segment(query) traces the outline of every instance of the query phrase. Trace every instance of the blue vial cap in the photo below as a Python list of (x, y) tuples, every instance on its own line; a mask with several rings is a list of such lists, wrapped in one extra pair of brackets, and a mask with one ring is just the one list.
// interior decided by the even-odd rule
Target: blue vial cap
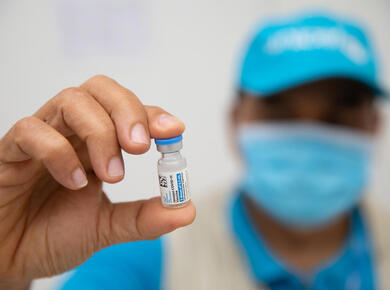
[(158, 145), (169, 145), (177, 143), (183, 140), (182, 135), (177, 136), (172, 138), (164, 139), (155, 139), (155, 144)]

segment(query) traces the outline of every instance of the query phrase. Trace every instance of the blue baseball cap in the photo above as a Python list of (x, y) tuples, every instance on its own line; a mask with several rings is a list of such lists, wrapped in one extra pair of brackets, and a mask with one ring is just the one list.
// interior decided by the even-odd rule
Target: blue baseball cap
[(345, 21), (332, 15), (320, 14), (302, 15), (271, 22), (260, 27), (255, 34), (245, 54), (239, 78), (239, 89), (252, 95), (263, 97), (306, 83), (317, 80), (336, 77), (353, 79), (369, 86), (379, 95), (384, 95), (384, 91), (379, 83), (375, 54), (367, 35), (357, 24)]

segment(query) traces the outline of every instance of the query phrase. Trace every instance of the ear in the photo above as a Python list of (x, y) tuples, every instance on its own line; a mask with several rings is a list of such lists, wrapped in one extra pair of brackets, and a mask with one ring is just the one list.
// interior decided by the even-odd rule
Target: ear
[(243, 107), (243, 103), (244, 103), (247, 97), (246, 94), (240, 91), (237, 91), (236, 94), (235, 98), (231, 105), (230, 109), (229, 120), (230, 125), (229, 127), (235, 132), (237, 128), (238, 124), (241, 120), (240, 119), (240, 115)]
[(370, 122), (371, 122), (371, 131), (373, 135), (377, 135), (379, 132), (381, 128), (382, 122), (382, 117), (379, 109), (379, 105), (375, 105), (373, 109), (371, 114), (372, 114)]
[(239, 148), (237, 141), (236, 134), (237, 136), (237, 130), (239, 122), (239, 117), (241, 106), (241, 99), (240, 101), (239, 99), (234, 101), (231, 105), (229, 112), (229, 117), (228, 124), (229, 122), (228, 131), (228, 142), (229, 146), (238, 159), (240, 159)]
[(236, 101), (231, 104), (231, 106), (229, 115), (229, 119), (230, 127), (235, 131), (237, 127), (239, 117), (239, 113), (240, 101)]

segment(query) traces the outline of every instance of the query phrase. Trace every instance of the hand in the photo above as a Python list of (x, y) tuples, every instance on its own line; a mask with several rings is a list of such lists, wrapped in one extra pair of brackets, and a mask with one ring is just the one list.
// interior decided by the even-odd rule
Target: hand
[(184, 132), (184, 123), (158, 107), (144, 106), (134, 94), (110, 78), (103, 76), (95, 76), (79, 87), (66, 89), (50, 100), (32, 116), (18, 121), (0, 141), (0, 281), (28, 281), (34, 278), (58, 274), (80, 264), (101, 248), (117, 243), (156, 238), (177, 228), (190, 224), (195, 218), (195, 209), (192, 204), (180, 209), (163, 209), (159, 198), (124, 203), (112, 204), (102, 190), (102, 182), (115, 183), (123, 179), (124, 175), (121, 149), (131, 154), (142, 154), (150, 148), (150, 138), (167, 138), (176, 136)]

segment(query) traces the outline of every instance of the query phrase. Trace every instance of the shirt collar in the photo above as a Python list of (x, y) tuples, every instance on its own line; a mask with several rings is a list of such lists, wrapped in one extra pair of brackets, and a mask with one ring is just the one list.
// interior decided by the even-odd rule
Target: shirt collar
[(230, 209), (231, 219), (231, 224), (233, 231), (235, 237), (250, 266), (253, 275), (256, 280), (267, 283), (281, 278), (287, 275), (287, 271), (281, 266), (275, 258), (271, 256), (271, 252), (267, 248), (260, 235), (255, 230), (246, 211), (242, 198), (242, 194), (235, 194), (233, 198)]
[[(267, 284), (285, 279), (294, 278), (298, 278), (298, 272), (291, 269), (276, 257), (272, 253), (261, 236), (255, 229), (245, 207), (243, 202), (242, 193), (238, 192), (232, 197), (229, 210), (231, 226), (234, 236), (251, 269), (252, 275), (256, 281)], [(371, 267), (371, 263), (367, 263), (369, 259), (371, 248), (370, 242), (366, 234), (365, 226), (359, 209), (357, 208), (351, 212), (351, 226), (348, 238), (343, 248), (329, 261), (318, 267), (317, 271), (313, 271), (312, 280), (317, 276), (321, 277), (331, 272), (333, 278), (336, 274), (338, 280), (345, 279), (344, 275), (348, 269), (352, 267), (359, 268)]]

